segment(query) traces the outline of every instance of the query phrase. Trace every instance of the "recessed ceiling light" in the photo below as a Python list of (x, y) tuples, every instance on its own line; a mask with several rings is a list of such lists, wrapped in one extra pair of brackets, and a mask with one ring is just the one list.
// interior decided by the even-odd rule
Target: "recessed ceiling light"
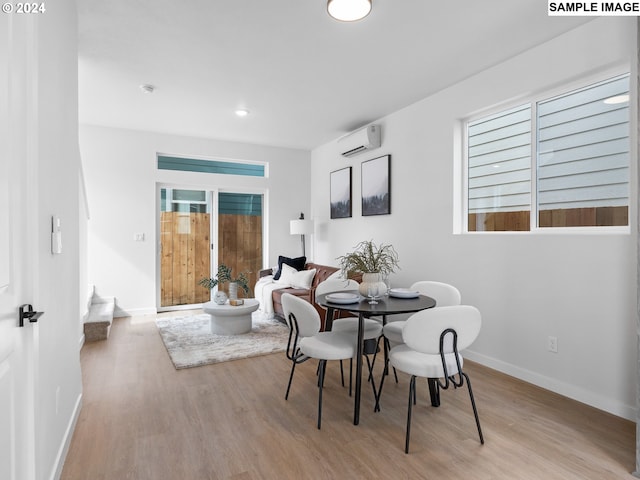
[(236, 111), (235, 109), (235, 114), (240, 117), (245, 117), (250, 114), (249, 110), (245, 109), (237, 109)]
[(143, 93), (150, 94), (154, 92), (156, 87), (150, 84), (143, 84), (139, 86), (139, 87)]
[(605, 105), (606, 104), (619, 104), (628, 102), (630, 98), (628, 94), (623, 94), (625, 95), (621, 95), (610, 97), (604, 100)]

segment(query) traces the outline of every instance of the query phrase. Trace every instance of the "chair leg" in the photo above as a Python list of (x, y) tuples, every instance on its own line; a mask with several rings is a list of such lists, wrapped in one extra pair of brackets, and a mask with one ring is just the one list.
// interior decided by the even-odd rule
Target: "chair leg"
[(291, 368), (289, 380), (285, 396), (285, 400), (288, 400), (288, 396), (290, 391), (290, 388), (292, 383), (292, 379), (294, 374), (296, 363), (295, 361), (292, 361), (292, 368)]
[(439, 386), (436, 378), (428, 378), (428, 383), (430, 395), (431, 402), (432, 406), (436, 407), (440, 407), (440, 397)]
[(384, 372), (383, 372), (377, 394), (375, 396), (376, 404), (375, 402), (374, 412), (380, 411), (380, 406), (379, 404), (382, 390), (385, 378), (385, 376)]
[(484, 440), (481, 428), (478, 414), (473, 394), (470, 379), (466, 373), (462, 372), (462, 376), (463, 375), (467, 382), (468, 389), (473, 410), (481, 444), (484, 444)]
[[(369, 380), (373, 389), (374, 399), (377, 399), (377, 395), (374, 378), (373, 377), (373, 369), (374, 363), (369, 361), (369, 357), (365, 355), (366, 361), (367, 359), (367, 364), (369, 371)], [(375, 357), (374, 360), (375, 362)]]
[[(373, 355), (372, 366), (372, 370), (374, 366), (376, 361), (378, 352), (380, 351), (380, 347), (379, 346), (380, 340), (384, 338), (382, 334), (381, 336), (379, 336), (376, 343), (376, 347), (375, 351)], [(384, 355), (384, 361), (386, 366), (386, 355), (386, 351)]]
[(409, 394), (408, 405), (407, 424), (406, 429), (405, 452), (407, 455), (409, 452), (410, 430), (411, 423), (412, 407), (413, 400), (415, 399), (416, 376), (412, 376), (410, 381)]
[(324, 378), (326, 365), (326, 360), (319, 360), (319, 379), (318, 386), (319, 390), (318, 405), (318, 412), (317, 429), (321, 429), (322, 404), (322, 395)]
[(340, 364), (341, 382), (343, 388), (345, 386), (344, 379), (344, 375), (343, 362), (344, 361), (340, 360)]
[[(385, 336), (384, 338), (384, 342), (385, 362), (384, 375), (388, 375), (388, 368), (389, 362), (388, 353), (390, 350), (390, 344), (387, 338)], [(397, 383), (399, 383), (398, 380), (397, 372), (394, 366), (393, 369), (396, 384)]]

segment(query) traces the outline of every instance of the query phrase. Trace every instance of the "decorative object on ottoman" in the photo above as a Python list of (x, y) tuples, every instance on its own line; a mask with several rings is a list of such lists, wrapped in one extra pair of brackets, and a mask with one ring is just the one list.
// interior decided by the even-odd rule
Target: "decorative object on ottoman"
[(371, 283), (377, 284), (377, 290), (381, 292), (386, 290), (386, 285), (382, 279), (399, 268), (398, 261), (398, 255), (392, 245), (387, 245), (383, 244), (377, 245), (371, 240), (361, 242), (356, 245), (354, 251), (337, 258), (340, 264), (341, 269), (345, 278), (349, 278), (357, 274), (362, 274), (362, 282), (359, 287), (359, 291), (363, 296), (367, 296)]
[(229, 298), (237, 299), (237, 291), (238, 287), (241, 287), (247, 297), (250, 294), (249, 281), (244, 271), (236, 278), (232, 278), (232, 268), (220, 263), (216, 276), (212, 278), (203, 278), (197, 283), (200, 285), (210, 290), (225, 283), (229, 283)]
[(215, 293), (213, 301), (217, 304), (220, 305), (224, 305), (227, 301), (227, 295), (224, 291), (220, 290)]

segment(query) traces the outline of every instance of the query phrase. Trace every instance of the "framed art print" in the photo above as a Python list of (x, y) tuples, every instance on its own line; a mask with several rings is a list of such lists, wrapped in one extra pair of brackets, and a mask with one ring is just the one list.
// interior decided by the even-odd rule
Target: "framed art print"
[(351, 167), (347, 167), (330, 173), (330, 219), (344, 218), (352, 217), (351, 186)]
[(366, 216), (390, 214), (390, 155), (386, 155), (374, 159), (362, 162), (361, 167), (362, 193), (362, 215)]

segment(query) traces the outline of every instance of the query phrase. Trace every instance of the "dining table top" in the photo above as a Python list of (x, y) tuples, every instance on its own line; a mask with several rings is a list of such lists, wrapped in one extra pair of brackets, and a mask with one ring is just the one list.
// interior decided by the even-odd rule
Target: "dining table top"
[(337, 310), (344, 310), (356, 313), (362, 313), (366, 316), (387, 315), (409, 313), (431, 308), (436, 307), (436, 300), (430, 297), (421, 294), (413, 298), (400, 298), (387, 295), (383, 295), (378, 298), (376, 304), (370, 304), (369, 299), (359, 294), (358, 290), (343, 290), (339, 293), (352, 293), (360, 296), (360, 301), (352, 303), (333, 302), (326, 298), (329, 294), (337, 292), (329, 292), (326, 294), (316, 296), (316, 303), (325, 307)]

